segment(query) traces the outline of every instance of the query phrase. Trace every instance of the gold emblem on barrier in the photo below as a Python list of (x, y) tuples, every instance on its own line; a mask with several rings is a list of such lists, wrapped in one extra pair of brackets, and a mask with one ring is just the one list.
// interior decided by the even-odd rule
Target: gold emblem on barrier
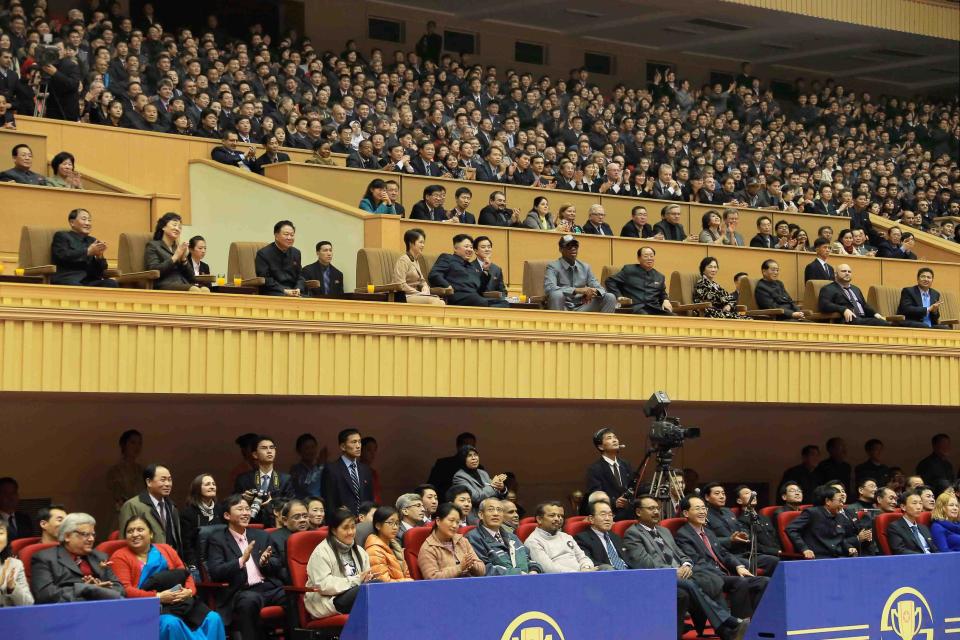
[(565, 640), (562, 630), (553, 618), (542, 612), (531, 611), (521, 615), (513, 620), (501, 636), (501, 640)]
[[(889, 597), (884, 606), (880, 629), (881, 633), (881, 640), (932, 640), (934, 632), (933, 628), (934, 620), (932, 611), (924, 596), (918, 590), (908, 587), (904, 587), (897, 590)], [(930, 628), (924, 628), (926, 624)]]

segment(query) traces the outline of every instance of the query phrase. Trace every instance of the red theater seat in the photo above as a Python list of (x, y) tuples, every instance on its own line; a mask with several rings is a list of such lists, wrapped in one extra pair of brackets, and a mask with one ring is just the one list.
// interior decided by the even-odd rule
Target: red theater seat
[(24, 548), (31, 545), (38, 544), (42, 538), (38, 536), (36, 537), (28, 537), (15, 539), (10, 543), (11, 553), (15, 556), (19, 556), (19, 552)]
[(119, 538), (119, 530), (113, 530), (108, 536), (107, 540), (118, 540)]
[(247, 528), (254, 529), (261, 529), (261, 530), (265, 529), (265, 525), (264, 525), (260, 523), (250, 523)]
[(580, 520), (578, 521), (568, 521), (564, 524), (563, 529), (564, 532), (572, 536), (576, 536), (577, 534), (590, 528), (591, 523), (585, 520)]
[(932, 512), (923, 511), (917, 518), (918, 523), (930, 528), (932, 521)]
[(517, 537), (522, 541), (525, 541), (527, 538), (538, 526), (536, 522), (531, 523), (521, 523), (516, 532)]
[(901, 513), (884, 513), (879, 515), (875, 518), (873, 523), (875, 536), (876, 541), (883, 555), (892, 555), (887, 534), (887, 529), (891, 523), (903, 517)]
[(423, 577), (418, 564), (418, 557), (419, 551), (423, 543), (432, 533), (432, 527), (428, 526), (421, 526), (408, 530), (404, 535), (404, 559), (408, 566), (412, 578), (422, 581)]
[(792, 542), (786, 533), (786, 526), (800, 515), (801, 511), (789, 511), (780, 513), (777, 519), (776, 526), (781, 540), (782, 550), (782, 558), (802, 559), (803, 555), (796, 550)]
[(21, 549), (19, 554), (19, 558), (23, 564), (25, 576), (29, 582), (31, 575), (31, 559), (34, 554), (42, 550), (58, 546), (56, 543), (36, 543), (38, 544), (28, 545)]
[(684, 518), (670, 518), (662, 520), (659, 524), (664, 527), (668, 529), (672, 534), (676, 535), (677, 531), (688, 521)]
[(622, 520), (614, 523), (612, 531), (622, 538), (624, 537), (628, 529), (638, 522), (635, 520)]
[(779, 505), (772, 505), (770, 506), (764, 507), (760, 509), (759, 514), (773, 521), (774, 512), (779, 508)]
[[(315, 548), (327, 538), (326, 528), (322, 528), (315, 531), (296, 532), (290, 536), (287, 542), (287, 559), (292, 585), (284, 588), (289, 592), (293, 593), (296, 597), (298, 626), (305, 629), (323, 629), (342, 628), (347, 622), (349, 616), (340, 614), (319, 619), (310, 618), (304, 606), (303, 599), (304, 594), (311, 589), (306, 587), (307, 575), (307, 563)], [(279, 620), (283, 618), (283, 607), (265, 607), (261, 612), (261, 618), (273, 620), (277, 613), (274, 609), (279, 610)]]
[(476, 525), (466, 525), (468, 526), (463, 526), (458, 529), (458, 533), (462, 535), (465, 535), (471, 531), (476, 528)]
[[(579, 515), (575, 515), (568, 517), (566, 520), (567, 523), (575, 522), (584, 520), (588, 517), (587, 516)], [(534, 517), (533, 521), (535, 522), (536, 520)]]
[(529, 524), (531, 523), (536, 524), (536, 517), (534, 516), (529, 516), (522, 518), (519, 522), (519, 526), (521, 526), (525, 524)]
[(127, 546), (127, 542), (124, 540), (109, 540), (103, 542), (96, 546), (96, 550), (105, 554), (108, 558), (119, 549)]

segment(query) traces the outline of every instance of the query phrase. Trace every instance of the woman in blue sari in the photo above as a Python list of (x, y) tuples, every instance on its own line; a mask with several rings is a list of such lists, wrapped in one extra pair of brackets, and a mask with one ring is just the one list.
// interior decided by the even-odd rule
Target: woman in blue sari
[(225, 629), (220, 616), (195, 600), (196, 594), (195, 582), (175, 550), (167, 544), (154, 544), (151, 524), (140, 516), (134, 516), (124, 524), (122, 531), (128, 546), (119, 549), (111, 556), (112, 566), (128, 598), (157, 597), (162, 607), (159, 636), (161, 640), (225, 640)]

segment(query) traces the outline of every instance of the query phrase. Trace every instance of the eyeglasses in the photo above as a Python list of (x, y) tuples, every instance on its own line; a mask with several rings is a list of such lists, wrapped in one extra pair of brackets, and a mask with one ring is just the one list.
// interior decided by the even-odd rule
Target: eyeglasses
[(73, 531), (73, 534), (84, 539), (95, 539), (97, 533), (93, 532), (89, 532)]
[(288, 519), (295, 520), (304, 520), (309, 518), (309, 514), (296, 514), (288, 516)]

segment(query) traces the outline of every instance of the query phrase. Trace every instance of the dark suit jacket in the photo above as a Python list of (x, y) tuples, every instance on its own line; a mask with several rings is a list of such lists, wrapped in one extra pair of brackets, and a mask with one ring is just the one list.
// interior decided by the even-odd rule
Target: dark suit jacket
[(660, 181), (656, 179), (653, 189), (653, 198), (660, 200), (683, 201), (682, 193), (671, 194), (665, 186), (661, 185)]
[[(294, 488), (290, 474), (281, 473), (274, 469), (270, 480), (270, 498), (288, 500), (294, 498)], [(241, 494), (249, 490), (258, 490), (257, 477), (258, 471), (252, 470), (237, 476), (233, 493)], [(251, 519), (251, 522), (261, 523), (268, 527), (275, 527), (272, 504), (261, 508), (255, 518)]]
[(512, 211), (507, 209), (499, 210), (492, 206), (491, 204), (481, 209), (479, 216), (479, 225), (508, 227), (512, 226), (510, 221), (512, 215)]
[(274, 160), (268, 153), (265, 153), (254, 161), (252, 167), (253, 171), (260, 175), (264, 175), (264, 167), (270, 164), (290, 161), (289, 155), (283, 152), (278, 152)]
[(586, 488), (584, 494), (585, 499), (581, 502), (581, 514), (586, 515), (588, 506), (586, 498), (594, 491), (603, 491), (610, 497), (611, 505), (614, 509), (616, 520), (630, 519), (634, 517), (630, 505), (618, 511), (615, 506), (616, 499), (624, 495), (627, 490), (632, 488), (633, 471), (631, 465), (625, 460), (618, 458), (618, 465), (622, 482), (618, 484), (609, 464), (601, 457), (588, 467), (586, 473)]
[(51, 278), (51, 284), (68, 285), (80, 285), (90, 281), (102, 279), (103, 273), (107, 268), (107, 261), (103, 258), (92, 257), (86, 254), (90, 245), (97, 240), (91, 236), (82, 236), (72, 231), (57, 231), (54, 235), (51, 247), (52, 262), (57, 266), (57, 272)]
[(651, 225), (647, 224), (643, 226), (642, 230), (638, 228), (631, 218), (622, 228), (620, 234), (621, 237), (646, 238), (652, 237), (656, 234)]
[(476, 181), (482, 182), (503, 183), (509, 182), (506, 172), (501, 173), (499, 178), (487, 162), (483, 162), (477, 169), (476, 177)]
[(702, 571), (721, 576), (726, 575), (736, 575), (736, 568), (745, 564), (724, 548), (716, 537), (708, 528), (704, 529), (714, 553), (723, 565), (726, 571), (718, 566), (709, 553), (697, 532), (688, 523), (679, 528), (675, 536), (677, 544), (693, 563), (696, 571)]
[(410, 160), (410, 164), (415, 174), (421, 175), (438, 177), (442, 175), (442, 170), (440, 165), (435, 162), (426, 163), (421, 156), (418, 155)]
[(493, 263), (492, 262), (487, 272), (489, 275), (485, 290), (488, 291), (500, 291), (506, 298), (507, 294), (507, 291), (501, 267)]
[(671, 553), (672, 557), (668, 562), (663, 550), (654, 538), (654, 536), (638, 523), (628, 529), (624, 538), (624, 560), (632, 569), (671, 568), (678, 568), (687, 562), (693, 565), (693, 561), (678, 547), (671, 532), (663, 526), (657, 526), (656, 528), (664, 542), (665, 548)]
[(189, 254), (183, 262), (173, 262), (173, 250), (161, 240), (151, 240), (146, 246), (144, 257), (144, 270), (160, 270), (160, 277), (155, 283), (155, 289), (189, 288), (195, 280), (192, 267), (189, 263)]
[(297, 248), (292, 247), (285, 252), (281, 251), (274, 242), (258, 250), (255, 258), (256, 272), (257, 276), (265, 278), (265, 283), (260, 292), (267, 295), (283, 295), (283, 289), (299, 289), (301, 293), (305, 293), (305, 281), (301, 272), (301, 254)]
[[(207, 571), (213, 581), (228, 583), (226, 588), (216, 590), (216, 606), (226, 626), (231, 625), (233, 601), (237, 592), (248, 587), (246, 568), (238, 564), (242, 553), (227, 526), (210, 534), (207, 540)], [(277, 587), (281, 587), (282, 564), (278, 555), (272, 555), (265, 565), (259, 567), (265, 581)], [(250, 556), (259, 564), (259, 555), (270, 546), (269, 534), (263, 530), (247, 528), (245, 532), (246, 539), (256, 544)]]
[[(593, 530), (590, 527), (573, 537), (586, 556), (590, 558), (596, 566), (603, 565), (612, 565), (605, 546)], [(626, 564), (625, 557), (625, 551), (623, 539), (612, 531), (609, 534), (611, 541), (620, 557)]]
[[(923, 306), (921, 298), (921, 292), (918, 286), (902, 288), (900, 300), (896, 314), (904, 315), (908, 321), (922, 322), (927, 314), (927, 308)], [(940, 300), (940, 292), (929, 288), (930, 304), (933, 304)], [(930, 313), (931, 324), (935, 325), (939, 323), (940, 315), (938, 311)]]
[(708, 506), (708, 515), (707, 526), (711, 532), (715, 535), (722, 546), (726, 549), (735, 553), (742, 553), (749, 550), (749, 544), (738, 543), (731, 540), (731, 536), (735, 533), (743, 530), (735, 514), (728, 508), (724, 507), (718, 510), (711, 506)]
[(80, 119), (79, 93), (82, 75), (79, 65), (69, 59), (62, 59), (56, 63), (57, 72), (48, 78), (50, 93), (46, 103), (46, 117), (75, 122)]
[(490, 275), (483, 272), (475, 262), (466, 262), (456, 254), (441, 254), (428, 275), (428, 279), (431, 286), (442, 287), (453, 287), (454, 293), (449, 299), (449, 304), (460, 304), (474, 306), (490, 306), (482, 303), (487, 299), (482, 298), (484, 292), (488, 290)]
[(330, 286), (328, 291), (323, 288), (324, 283), (323, 279), (324, 269), (317, 261), (303, 268), (301, 274), (304, 280), (318, 280), (321, 284), (321, 288), (309, 292), (312, 294), (331, 294), (336, 295), (344, 293), (342, 272), (336, 268), (331, 264), (327, 268), (330, 272)]
[(815, 506), (806, 509), (786, 527), (786, 533), (799, 553), (811, 549), (817, 558), (827, 558), (848, 557), (848, 548), (860, 548), (856, 535), (852, 537), (846, 535), (843, 517), (840, 513), (834, 517), (824, 506)]
[[(819, 296), (818, 305), (821, 312), (834, 312), (843, 313), (844, 310), (849, 309), (857, 315), (857, 310), (855, 306), (845, 294), (840, 286), (835, 282), (823, 287), (820, 292)], [(877, 312), (871, 307), (867, 303), (861, 291), (855, 285), (850, 285), (850, 289), (854, 296), (858, 301), (864, 312), (863, 317), (872, 318)]]
[(431, 211), (425, 202), (422, 199), (413, 205), (409, 218), (414, 219), (443, 222), (448, 219), (445, 211), (441, 206)]
[(816, 199), (813, 204), (813, 212), (816, 213), (826, 215), (838, 215), (837, 206), (832, 202), (825, 202), (820, 199)]
[[(73, 584), (82, 584), (82, 574), (73, 557), (61, 544), (56, 547), (48, 548), (33, 555), (31, 561), (31, 588), (37, 604), (50, 604), (76, 601)], [(87, 557), (94, 576), (101, 580), (111, 581), (112, 585), (109, 589), (123, 597), (124, 590), (117, 577), (109, 566), (101, 567), (100, 563), (107, 560), (106, 554), (93, 550)]]
[(458, 211), (459, 210), (455, 209), (446, 213), (449, 215), (456, 216), (461, 224), (476, 224), (476, 219), (474, 215), (468, 211), (461, 212), (463, 213), (458, 215)]
[(773, 235), (765, 236), (759, 233), (750, 240), (749, 246), (753, 247), (768, 248), (773, 248), (776, 244), (776, 239)]
[(670, 223), (664, 219), (657, 223), (653, 228), (654, 234), (658, 232), (663, 233), (665, 240), (678, 241), (686, 240), (687, 234), (682, 224), (675, 224)]
[(637, 307), (644, 311), (661, 312), (662, 306), (667, 297), (665, 276), (654, 269), (647, 271), (637, 264), (626, 265), (616, 274), (607, 278), (604, 285), (608, 291), (616, 296), (624, 296), (632, 298), (634, 310), (637, 311)]
[(13, 515), (14, 522), (17, 531), (15, 536), (12, 537), (8, 528), (8, 542), (20, 538), (32, 537), (34, 533), (33, 525), (30, 516), (24, 512), (16, 511)]
[[(351, 512), (358, 514), (359, 506), (353, 493), (352, 484), (349, 471), (341, 458), (336, 459), (325, 465), (322, 473), (321, 480), (326, 508), (331, 511), (343, 506), (347, 507)], [(357, 470), (360, 486), (360, 493), (359, 502), (374, 501), (373, 488), (373, 479), (370, 467), (364, 463), (357, 461)]]
[(583, 226), (583, 232), (586, 234), (601, 235), (600, 229), (602, 228), (602, 235), (606, 236), (612, 236), (614, 235), (611, 227), (605, 221), (598, 226), (595, 226), (592, 222), (588, 221)]
[(775, 309), (779, 308), (784, 310), (786, 314), (785, 318), (789, 318), (790, 314), (799, 310), (797, 306), (793, 303), (792, 297), (788, 294), (781, 280), (770, 281), (762, 279), (757, 282), (755, 292), (755, 296), (758, 307), (762, 309)]
[(434, 486), (441, 502), (445, 500), (446, 493), (452, 485), (452, 479), (454, 475), (460, 468), (459, 456), (456, 455), (448, 457), (438, 458), (432, 467), (428, 478), (427, 483)]
[(835, 271), (833, 267), (828, 264), (829, 268), (825, 269), (818, 259), (815, 259), (805, 267), (804, 274), (804, 281), (813, 280), (834, 280)]
[(850, 230), (863, 229), (867, 236), (869, 243), (875, 246), (879, 246), (881, 239), (878, 233), (874, 230), (870, 217), (869, 211), (866, 209), (858, 212), (853, 208), (849, 209), (850, 221)]
[(347, 161), (347, 167), (371, 170), (377, 170), (381, 168), (380, 161), (374, 156), (364, 159), (357, 151), (348, 156)]
[(211, 152), (211, 158), (216, 162), (231, 166), (238, 167), (245, 166), (252, 171), (255, 171), (256, 160), (248, 160), (243, 152), (236, 150), (232, 151), (221, 145), (215, 148)]
[[(922, 554), (923, 550), (911, 531), (906, 521), (902, 517), (891, 523), (888, 527), (887, 532), (888, 540), (892, 555)], [(938, 548), (933, 540), (930, 530), (925, 525), (918, 523), (917, 525), (921, 534), (926, 541), (931, 552), (937, 552)]]

